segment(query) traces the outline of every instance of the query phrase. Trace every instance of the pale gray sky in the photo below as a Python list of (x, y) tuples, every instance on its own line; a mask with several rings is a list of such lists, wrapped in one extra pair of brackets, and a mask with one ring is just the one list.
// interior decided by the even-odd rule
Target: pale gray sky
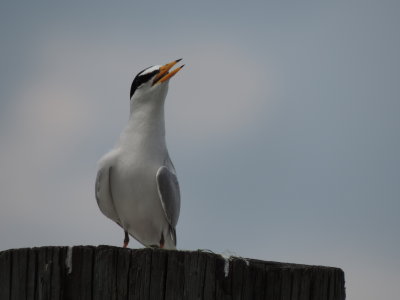
[(0, 198), (0, 250), (22, 247), (53, 245), (107, 244), (121, 246), (123, 237), (121, 229), (100, 213), (93, 194), (97, 160), (113, 146), (128, 117), (130, 84), (135, 74), (146, 67), (183, 57), (187, 67), (171, 81), (166, 106), (167, 142), (179, 176), (182, 193), (182, 208), (177, 230), (180, 249), (210, 249), (217, 252), (229, 251), (241, 256), (270, 260), (337, 266), (345, 270), (348, 299), (395, 299), (400, 292), (400, 156), (400, 4), (396, 1), (269, 1), (249, 2), (229, 1), (192, 3), (181, 1), (143, 4), (97, 1), (58, 3), (34, 2), (2, 4), (0, 11)]

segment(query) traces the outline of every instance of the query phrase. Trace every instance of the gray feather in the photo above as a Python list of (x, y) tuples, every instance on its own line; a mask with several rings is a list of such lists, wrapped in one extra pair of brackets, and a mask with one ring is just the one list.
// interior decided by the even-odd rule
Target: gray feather
[(159, 193), (160, 199), (164, 212), (169, 223), (174, 230), (178, 221), (180, 210), (180, 192), (178, 180), (176, 175), (172, 172), (165, 166), (161, 166), (158, 170), (156, 175), (158, 191)]
[(98, 171), (96, 179), (95, 190), (95, 194), (98, 206), (104, 215), (113, 220), (120, 225), (120, 221), (114, 205), (112, 194), (111, 183), (111, 167), (103, 167)]

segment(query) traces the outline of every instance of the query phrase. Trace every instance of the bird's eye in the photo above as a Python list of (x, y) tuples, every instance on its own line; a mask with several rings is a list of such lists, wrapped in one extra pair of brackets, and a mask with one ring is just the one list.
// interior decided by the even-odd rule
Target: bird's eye
[(138, 73), (138, 74), (133, 81), (131, 87), (130, 93), (130, 97), (131, 99), (133, 95), (137, 88), (138, 88), (143, 84), (150, 80), (152, 78), (157, 74), (159, 73), (159, 70), (155, 70), (151, 72), (145, 73), (144, 72), (148, 69), (146, 69)]

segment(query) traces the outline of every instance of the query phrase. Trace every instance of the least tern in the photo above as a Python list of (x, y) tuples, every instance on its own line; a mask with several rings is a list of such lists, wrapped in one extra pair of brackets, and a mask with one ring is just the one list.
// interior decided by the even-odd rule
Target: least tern
[(102, 213), (122, 227), (125, 233), (123, 247), (127, 247), (130, 235), (142, 244), (148, 247), (156, 247), (168, 249), (176, 249), (176, 228), (180, 211), (180, 191), (175, 169), (167, 150), (165, 134), (164, 104), (168, 89), (169, 79), (182, 69), (184, 65), (171, 70), (182, 59), (178, 59), (167, 64), (150, 67), (138, 73), (132, 83), (130, 93), (130, 118), (115, 147), (100, 159), (95, 186), (95, 194), (98, 205)]

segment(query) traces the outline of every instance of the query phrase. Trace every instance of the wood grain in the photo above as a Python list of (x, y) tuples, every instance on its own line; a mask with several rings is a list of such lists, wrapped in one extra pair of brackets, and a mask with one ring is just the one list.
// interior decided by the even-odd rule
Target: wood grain
[[(228, 261), (219, 255), (205, 251), (174, 251), (154, 249), (126, 249), (108, 246), (76, 246), (70, 249), (66, 247), (48, 247), (17, 249), (0, 252), (0, 299), (9, 300), (30, 299), (34, 300), (75, 299), (131, 299), (166, 299), (170, 300), (183, 299), (239, 299), (320, 300), (345, 300), (345, 284), (343, 271), (339, 268), (272, 262), (232, 257)], [(72, 251), (71, 263), (72, 269), (68, 269), (67, 256)]]

